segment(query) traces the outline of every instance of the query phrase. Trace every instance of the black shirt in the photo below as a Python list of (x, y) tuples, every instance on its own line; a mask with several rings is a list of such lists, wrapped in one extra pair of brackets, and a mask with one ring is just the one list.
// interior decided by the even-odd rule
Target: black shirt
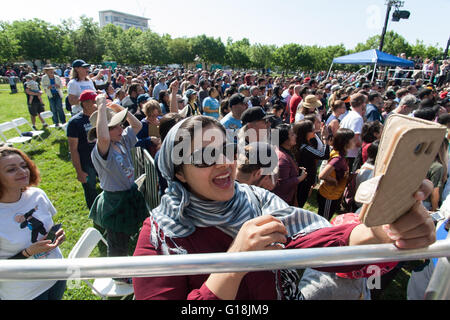
[(96, 141), (87, 141), (87, 135), (88, 131), (92, 128), (92, 126), (89, 120), (89, 117), (82, 112), (80, 112), (69, 120), (67, 131), (67, 136), (73, 138), (78, 138), (78, 145), (77, 149), (79, 153), (81, 165), (83, 169), (86, 166), (94, 167), (93, 166), (91, 158), (91, 153), (95, 145)]

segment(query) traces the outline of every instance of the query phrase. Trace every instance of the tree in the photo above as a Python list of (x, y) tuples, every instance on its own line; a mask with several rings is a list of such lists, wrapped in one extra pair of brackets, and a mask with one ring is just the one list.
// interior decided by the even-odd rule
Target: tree
[(416, 44), (411, 47), (411, 56), (414, 57), (430, 58), (430, 59), (441, 56), (444, 50), (443, 49), (438, 47), (437, 43), (436, 46), (428, 46), (424, 45), (423, 41), (417, 40), (416, 39)]
[(249, 54), (250, 48), (250, 44), (249, 39), (245, 38), (239, 41), (233, 42), (230, 37), (227, 42), (225, 57), (225, 64), (226, 64), (234, 68), (249, 68), (251, 64)]
[(251, 66), (255, 68), (260, 69), (264, 72), (273, 65), (273, 56), (276, 49), (275, 45), (264, 45), (260, 43), (250, 46), (250, 54), (249, 54), (251, 62)]
[(100, 33), (100, 28), (98, 24), (93, 21), (93, 18), (88, 18), (85, 16), (80, 16), (80, 25), (71, 35), (71, 40), (74, 45), (74, 56), (78, 59), (82, 59), (88, 62), (99, 64), (103, 59), (103, 55), (105, 51), (103, 42)]
[[(407, 56), (411, 56), (411, 45), (407, 42), (405, 38), (393, 31), (390, 31), (386, 33), (384, 42), (383, 51), (390, 54), (394, 55), (398, 55), (404, 52)], [(378, 49), (381, 37), (379, 34), (370, 38), (364, 43), (359, 43), (355, 48), (355, 52), (365, 51), (371, 49)]]
[(37, 60), (57, 59), (61, 56), (63, 44), (62, 41), (62, 34), (59, 28), (50, 24), (50, 23), (38, 19), (15, 21), (6, 27), (6, 33), (14, 37), (17, 42), (17, 44), (20, 48), (20, 55), (23, 59), (35, 62)]
[(16, 60), (19, 54), (20, 48), (18, 40), (14, 36), (11, 31), (8, 24), (1, 22), (0, 25), (0, 63), (4, 63)]
[(190, 39), (183, 37), (185, 38), (180, 38), (170, 39), (168, 42), (168, 47), (167, 47), (169, 54), (170, 62), (185, 65), (190, 63), (194, 61), (195, 56), (193, 52), (192, 45)]
[(158, 34), (150, 30), (146, 30), (141, 36), (138, 40), (137, 47), (137, 52), (142, 55), (143, 61), (149, 64), (160, 65), (167, 64), (170, 60), (168, 46), (170, 39), (168, 35), (159, 36)]
[(208, 37), (204, 34), (191, 39), (193, 53), (199, 57), (206, 65), (214, 63), (218, 63), (223, 64), (225, 56), (226, 49), (225, 51), (225, 46), (222, 42), (220, 38)]
[(275, 64), (280, 67), (286, 72), (298, 70), (300, 66), (305, 64), (309, 59), (306, 52), (305, 48), (298, 44), (292, 43), (291, 44), (287, 44), (280, 47), (276, 49), (273, 56)]

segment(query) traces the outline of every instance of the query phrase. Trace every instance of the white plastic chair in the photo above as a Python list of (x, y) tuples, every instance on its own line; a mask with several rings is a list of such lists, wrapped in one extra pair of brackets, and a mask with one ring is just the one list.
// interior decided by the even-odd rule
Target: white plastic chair
[[(5, 122), (0, 124), (0, 134), (4, 141), (4, 142), (12, 144), (23, 144), (31, 141), (33, 137), (27, 136), (20, 136), (21, 132), (20, 131), (15, 125), (13, 122), (9, 121), (10, 122)], [(11, 131), (9, 130), (15, 130), (15, 133), (19, 135), (8, 139), (5, 135), (6, 134), (3, 133)], [(32, 149), (34, 147), (30, 144)]]
[[(61, 124), (58, 126), (54, 125), (56, 124), (49, 125), (49, 128), (54, 129), (62, 129), (62, 131), (65, 135), (66, 131), (66, 130), (68, 123), (67, 121), (65, 124)], [(45, 111), (41, 113), (40, 112), (40, 116), (45, 120), (46, 119), (52, 119), (53, 115), (54, 114), (50, 111)]]
[[(93, 294), (101, 297), (104, 301), (109, 297), (122, 297), (122, 301), (128, 296), (134, 294), (134, 287), (130, 284), (116, 284), (112, 278), (98, 278), (100, 279), (95, 279), (93, 284), (87, 280), (83, 280), (92, 290)], [(68, 259), (83, 258), (88, 258), (96, 246), (101, 241), (107, 245), (106, 241), (98, 230), (94, 228), (88, 228), (83, 234), (68, 255)]]
[(25, 118), (21, 117), (22, 118), (19, 118), (12, 120), (13, 124), (16, 126), (17, 130), (21, 133), (20, 127), (26, 125), (31, 129), (26, 132), (31, 132), (33, 138), (36, 137), (43, 143), (45, 143), (44, 138), (43, 140), (42, 135), (46, 132), (42, 130), (33, 130), (32, 126)]

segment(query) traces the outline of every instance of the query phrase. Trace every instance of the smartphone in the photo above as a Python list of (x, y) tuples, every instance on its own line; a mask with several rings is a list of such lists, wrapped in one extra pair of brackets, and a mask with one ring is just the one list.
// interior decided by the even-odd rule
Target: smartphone
[(57, 224), (52, 227), (48, 233), (47, 236), (46, 240), (51, 240), (53, 244), (54, 243), (56, 239), (56, 235), (57, 231), (61, 228), (62, 224)]

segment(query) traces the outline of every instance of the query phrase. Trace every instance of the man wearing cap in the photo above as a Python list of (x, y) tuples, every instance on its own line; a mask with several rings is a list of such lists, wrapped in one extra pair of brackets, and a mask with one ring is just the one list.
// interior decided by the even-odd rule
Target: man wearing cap
[(246, 97), (250, 97), (250, 93), (249, 88), (247, 85), (243, 84), (239, 86), (238, 93), (240, 93)]
[(242, 113), (241, 120), (243, 127), (239, 130), (238, 137), (240, 142), (242, 138), (246, 143), (259, 142), (267, 142), (269, 136), (270, 124), (270, 120), (273, 116), (273, 114), (267, 114), (262, 108), (258, 106), (249, 108)]
[(138, 96), (137, 100), (138, 106), (137, 110), (134, 114), (137, 119), (141, 121), (142, 120), (146, 117), (143, 111), (143, 105), (151, 99), (151, 97), (146, 93)]
[(231, 111), (220, 121), (227, 131), (227, 137), (232, 141), (237, 141), (236, 133), (242, 126), (241, 117), (244, 111), (248, 108), (248, 104), (247, 99), (244, 95), (238, 93), (231, 96), (229, 100), (229, 107)]
[(89, 118), (97, 109), (95, 102), (97, 95), (95, 91), (91, 90), (86, 90), (81, 93), (79, 99), (82, 111), (70, 119), (67, 128), (67, 133), (68, 141), (72, 164), (76, 171), (78, 181), (82, 184), (87, 206), (90, 209), (97, 195), (96, 180), (97, 175), (91, 159), (91, 153), (95, 145), (95, 140), (88, 140), (87, 134), (92, 127)]
[(55, 74), (55, 68), (50, 65), (46, 65), (43, 70), (45, 74), (42, 78), (41, 83), (48, 97), (51, 112), (53, 113), (52, 119), (57, 128), (61, 122), (61, 124), (67, 123), (62, 105), (62, 100), (64, 96), (62, 90), (62, 82), (60, 77)]
[(82, 60), (75, 60), (72, 64), (71, 79), (69, 82), (67, 87), (68, 91), (68, 98), (69, 102), (72, 107), (72, 114), (76, 114), (84, 110), (81, 108), (79, 97), (83, 91), (88, 90), (96, 91), (94, 83), (90, 80), (88, 76), (89, 72), (90, 64), (88, 64)]

